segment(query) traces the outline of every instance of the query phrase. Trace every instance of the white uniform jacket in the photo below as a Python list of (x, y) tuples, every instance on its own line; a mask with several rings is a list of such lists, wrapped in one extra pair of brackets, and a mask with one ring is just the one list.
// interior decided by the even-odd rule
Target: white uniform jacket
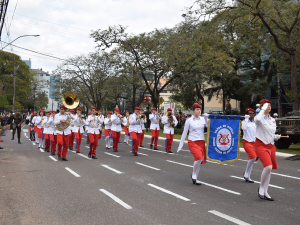
[[(174, 134), (174, 128), (173, 128), (168, 120), (168, 118), (165, 114), (162, 118), (162, 122), (164, 125), (164, 129), (163, 133), (168, 134)], [(173, 121), (172, 122), (176, 124), (174, 126), (176, 127), (178, 123), (178, 122), (175, 116), (171, 116), (173, 117)]]
[(249, 142), (255, 142), (256, 136), (256, 125), (254, 119), (252, 122), (248, 119), (246, 119), (242, 121), (243, 138), (245, 140)]
[[(73, 121), (75, 118), (75, 116), (70, 114), (70, 115), (63, 114), (63, 115), (60, 113), (59, 113), (55, 115), (54, 124), (54, 125), (58, 125), (61, 124), (60, 120), (66, 120), (70, 117), (71, 117)], [(60, 131), (58, 130), (56, 130), (57, 135), (58, 134), (65, 135), (67, 135), (71, 134), (71, 131), (70, 126), (65, 129)]]
[(144, 120), (141, 120), (141, 129), (144, 130), (145, 130), (145, 123), (147, 123), (147, 119), (146, 116)]
[(265, 110), (261, 109), (261, 110), (257, 116), (256, 115), (254, 119), (256, 126), (256, 138), (257, 138), (263, 142), (265, 144), (274, 144), (274, 141), (276, 129), (276, 123), (275, 119), (270, 116), (268, 117), (264, 115)]
[(111, 116), (111, 123), (112, 121), (111, 129), (112, 131), (121, 132), (122, 130), (121, 123), (121, 119), (114, 114)]
[[(39, 127), (39, 129), (43, 128), (42, 123), (42, 117), (40, 116), (38, 116), (35, 121), (35, 123), (38, 129)], [(43, 124), (47, 118), (46, 116), (43, 116)]]
[(200, 116), (197, 118), (196, 118), (193, 116), (186, 120), (183, 133), (182, 134), (180, 143), (177, 151), (179, 152), (182, 148), (184, 144), (184, 142), (186, 138), (187, 133), (189, 132), (188, 140), (195, 141), (200, 140), (204, 140), (205, 142), (204, 129), (204, 128), (208, 126), (208, 119), (202, 116)]
[(102, 130), (102, 128), (104, 120), (104, 116), (102, 115), (99, 116), (100, 120), (101, 121), (103, 122), (98, 123), (98, 128), (101, 132)]
[(87, 133), (97, 134), (101, 133), (99, 132), (98, 123), (102, 122), (100, 121), (100, 117), (96, 117), (93, 115), (89, 115), (86, 121), (86, 125), (88, 125)]
[(38, 116), (34, 116), (32, 119), (32, 124), (36, 126), (35, 122), (37, 117)]
[(139, 119), (137, 119), (137, 115), (134, 113), (130, 115), (129, 120), (130, 125), (129, 126), (129, 132), (143, 133), (142, 132), (141, 125), (141, 120)]
[(122, 121), (122, 125), (125, 127), (126, 127), (129, 119), (129, 117), (127, 118), (128, 117), (124, 117)]
[(150, 130), (153, 130), (151, 129), (156, 130), (154, 129), (160, 130), (159, 124), (159, 120), (161, 119), (159, 115), (157, 113), (156, 115), (152, 113), (152, 114), (149, 115), (149, 119), (151, 122), (150, 126)]
[[(72, 121), (70, 127), (70, 128), (73, 133), (76, 128), (74, 123), (75, 119), (72, 119)], [(77, 118), (77, 114), (71, 114), (76, 118)]]
[(105, 118), (104, 122), (105, 128), (105, 129), (109, 129), (107, 130), (111, 129), (112, 121), (111, 123), (111, 118), (107, 118), (109, 117)]
[(43, 123), (44, 130), (43, 133), (46, 134), (52, 134), (53, 132), (51, 133), (52, 128), (49, 126), (51, 126), (50, 122), (52, 122), (50, 121), (54, 119), (51, 118), (51, 116), (48, 118), (47, 116)]
[(84, 131), (83, 126), (86, 125), (86, 121), (85, 119), (81, 119), (81, 116), (76, 115), (76, 119), (74, 121), (74, 128), (72, 129), (74, 133), (78, 133), (79, 130), (81, 134), (85, 132)]

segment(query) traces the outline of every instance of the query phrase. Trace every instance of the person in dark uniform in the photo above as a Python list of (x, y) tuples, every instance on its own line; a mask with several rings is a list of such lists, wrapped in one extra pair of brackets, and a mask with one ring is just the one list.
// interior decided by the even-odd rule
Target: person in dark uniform
[(14, 140), (14, 138), (16, 130), (17, 129), (18, 140), (18, 144), (21, 144), (20, 140), (21, 132), (21, 127), (23, 120), (23, 116), (21, 115), (19, 110), (17, 109), (15, 114), (11, 116), (11, 122), (13, 125), (13, 135), (11, 140)]

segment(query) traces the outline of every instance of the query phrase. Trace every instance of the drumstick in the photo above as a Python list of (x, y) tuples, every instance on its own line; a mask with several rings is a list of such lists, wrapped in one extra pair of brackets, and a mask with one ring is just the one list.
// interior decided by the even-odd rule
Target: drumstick
[(289, 138), (288, 134), (287, 136), (280, 136), (280, 138)]

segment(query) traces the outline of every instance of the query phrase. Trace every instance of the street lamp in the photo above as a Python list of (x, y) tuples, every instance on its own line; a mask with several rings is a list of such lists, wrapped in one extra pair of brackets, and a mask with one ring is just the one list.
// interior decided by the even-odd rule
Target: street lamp
[(23, 35), (21, 36), (20, 36), (9, 43), (0, 50), (2, 50), (9, 45), (18, 39), (22, 37), (31, 36), (37, 37), (41, 35)]

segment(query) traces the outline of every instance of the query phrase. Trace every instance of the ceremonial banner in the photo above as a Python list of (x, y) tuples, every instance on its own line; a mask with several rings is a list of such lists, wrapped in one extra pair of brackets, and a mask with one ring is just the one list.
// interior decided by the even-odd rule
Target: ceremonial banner
[(230, 115), (231, 116), (224, 115), (224, 116), (211, 114), (209, 123), (208, 128), (208, 135), (207, 140), (208, 140), (206, 156), (207, 154), (207, 160), (217, 162), (221, 164), (227, 163), (234, 162), (239, 158), (240, 126), (240, 116)]

